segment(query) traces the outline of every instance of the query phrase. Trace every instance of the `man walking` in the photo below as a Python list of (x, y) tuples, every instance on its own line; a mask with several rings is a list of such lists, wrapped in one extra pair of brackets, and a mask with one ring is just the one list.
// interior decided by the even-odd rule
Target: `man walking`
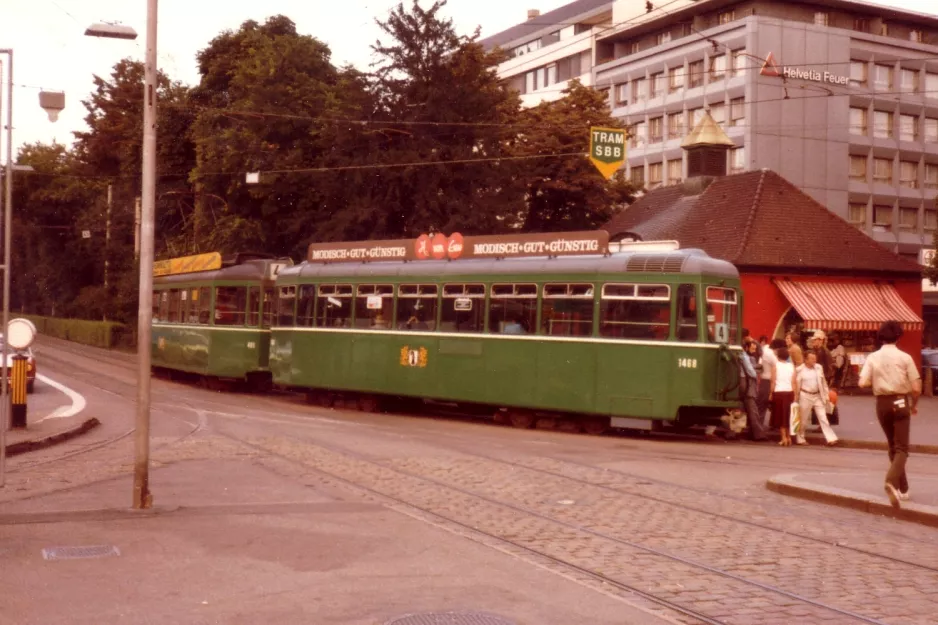
[(771, 389), (771, 381), (776, 370), (777, 357), (771, 348), (767, 338), (764, 334), (759, 340), (761, 351), (762, 363), (762, 367), (758, 390), (757, 403), (760, 423), (765, 424), (765, 418), (769, 404), (769, 397)]
[(872, 387), (876, 400), (876, 415), (886, 436), (889, 449), (890, 467), (886, 475), (884, 488), (893, 507), (900, 508), (900, 500), (909, 499), (909, 488), (905, 467), (908, 456), (911, 415), (917, 414), (917, 404), (921, 389), (920, 375), (911, 356), (897, 348), (895, 344), (904, 332), (897, 321), (886, 321), (879, 330), (879, 338), (883, 346), (867, 358), (860, 374), (859, 387)]

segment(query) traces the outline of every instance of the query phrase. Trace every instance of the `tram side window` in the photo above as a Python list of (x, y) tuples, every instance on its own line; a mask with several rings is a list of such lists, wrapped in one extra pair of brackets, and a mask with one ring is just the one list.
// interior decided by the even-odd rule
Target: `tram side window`
[(160, 313), (161, 291), (153, 291), (151, 303), (152, 322), (160, 322), (162, 319)]
[(537, 320), (537, 294), (538, 290), (536, 284), (494, 284), (491, 289), (488, 331), (492, 333), (515, 334), (531, 334), (536, 332)]
[(198, 310), (198, 323), (202, 325), (209, 325), (211, 318), (211, 292), (209, 287), (200, 287), (198, 290), (198, 299), (199, 303)]
[(253, 286), (248, 288), (248, 313), (246, 325), (250, 327), (259, 327), (261, 319), (261, 287)]
[(160, 292), (159, 305), (159, 316), (162, 322), (168, 322), (169, 298), (169, 290), (164, 290)]
[(270, 287), (263, 290), (263, 310), (262, 327), (266, 328), (270, 328), (274, 321), (276, 310), (276, 305), (275, 292), (274, 288)]
[(168, 321), (171, 323), (178, 323), (180, 320), (180, 303), (181, 305), (180, 292), (178, 289), (173, 289), (169, 291), (169, 304)]
[(352, 320), (352, 285), (319, 285), (319, 295), (316, 305), (316, 327), (350, 328)]
[(358, 285), (355, 309), (355, 327), (359, 329), (375, 330), (388, 329), (391, 325), (394, 306), (393, 294), (395, 288), (391, 285)]
[(696, 342), (699, 337), (697, 307), (697, 298), (695, 285), (689, 284), (683, 284), (678, 287), (677, 302), (677, 340), (684, 342)]
[(738, 344), (738, 304), (737, 293), (734, 289), (709, 286), (706, 291), (707, 307), (707, 317), (708, 341), (712, 343), (725, 343), (733, 345)]
[(444, 284), (443, 289), (440, 328), (441, 332), (464, 333), (476, 333), (484, 331), (485, 311), (485, 299), (486, 287), (481, 284)]
[(396, 313), (396, 321), (398, 330), (409, 331), (432, 331), (436, 330), (438, 302), (438, 286), (434, 284), (404, 284), (399, 286)]
[(227, 286), (229, 287), (215, 287), (215, 306), (214, 317), (215, 325), (228, 326), (241, 326), (245, 324), (246, 318), (247, 292), (246, 287)]
[(293, 326), (295, 322), (294, 320), (296, 299), (296, 286), (280, 287), (278, 294), (277, 309), (277, 326)]
[(315, 300), (316, 286), (311, 284), (299, 286), (299, 298), (297, 303), (296, 320), (296, 325), (302, 327), (313, 327), (315, 318), (315, 311), (314, 306)]
[(668, 340), (670, 332), (670, 287), (666, 285), (628, 284), (605, 284), (602, 291), (600, 335), (606, 337), (640, 340)]
[(186, 315), (185, 319), (187, 324), (199, 324), (199, 309), (200, 305), (199, 292), (199, 288), (193, 288), (186, 291), (187, 300)]
[(590, 284), (546, 284), (543, 290), (541, 321), (542, 329), (545, 334), (556, 336), (591, 336), (593, 332), (594, 286)]

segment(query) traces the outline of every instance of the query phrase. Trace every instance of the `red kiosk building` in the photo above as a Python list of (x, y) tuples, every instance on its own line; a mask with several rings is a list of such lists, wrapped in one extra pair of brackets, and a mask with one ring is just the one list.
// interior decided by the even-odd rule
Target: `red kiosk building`
[(604, 225), (612, 240), (678, 240), (683, 248), (700, 248), (712, 256), (733, 262), (740, 271), (744, 293), (744, 324), (754, 336), (782, 337), (790, 327), (825, 331), (829, 339), (842, 342), (854, 365), (862, 364), (865, 354), (875, 349), (875, 332), (885, 319), (900, 320), (906, 331), (899, 345), (920, 364), (923, 328), (921, 267), (890, 252), (773, 171), (763, 170), (726, 176), (728, 151), (734, 144), (707, 113), (681, 145), (686, 152), (688, 178), (680, 184), (652, 190)]

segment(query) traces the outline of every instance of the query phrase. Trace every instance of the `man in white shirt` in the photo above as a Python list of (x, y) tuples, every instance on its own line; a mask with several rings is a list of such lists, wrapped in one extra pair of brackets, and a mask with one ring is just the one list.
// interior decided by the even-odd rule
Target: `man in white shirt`
[(767, 411), (770, 403), (769, 398), (771, 390), (771, 380), (776, 367), (777, 358), (768, 341), (767, 336), (763, 335), (759, 338), (762, 354), (762, 367), (758, 390), (757, 403), (760, 421), (764, 424)]
[(883, 346), (867, 358), (860, 374), (859, 387), (872, 387), (876, 400), (876, 415), (886, 436), (889, 449), (890, 466), (885, 479), (885, 490), (893, 507), (900, 508), (900, 500), (908, 499), (909, 487), (905, 468), (908, 456), (911, 416), (917, 414), (917, 402), (922, 388), (920, 375), (911, 356), (897, 348), (895, 344), (903, 333), (901, 325), (895, 321), (884, 322), (878, 333)]

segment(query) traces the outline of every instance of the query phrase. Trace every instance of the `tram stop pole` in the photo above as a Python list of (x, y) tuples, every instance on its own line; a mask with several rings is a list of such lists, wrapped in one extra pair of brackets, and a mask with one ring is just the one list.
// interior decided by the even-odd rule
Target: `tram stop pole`
[(27, 426), (27, 376), (28, 358), (18, 354), (12, 357), (12, 361), (10, 385), (10, 392), (11, 410), (10, 425), (11, 429), (25, 429)]

